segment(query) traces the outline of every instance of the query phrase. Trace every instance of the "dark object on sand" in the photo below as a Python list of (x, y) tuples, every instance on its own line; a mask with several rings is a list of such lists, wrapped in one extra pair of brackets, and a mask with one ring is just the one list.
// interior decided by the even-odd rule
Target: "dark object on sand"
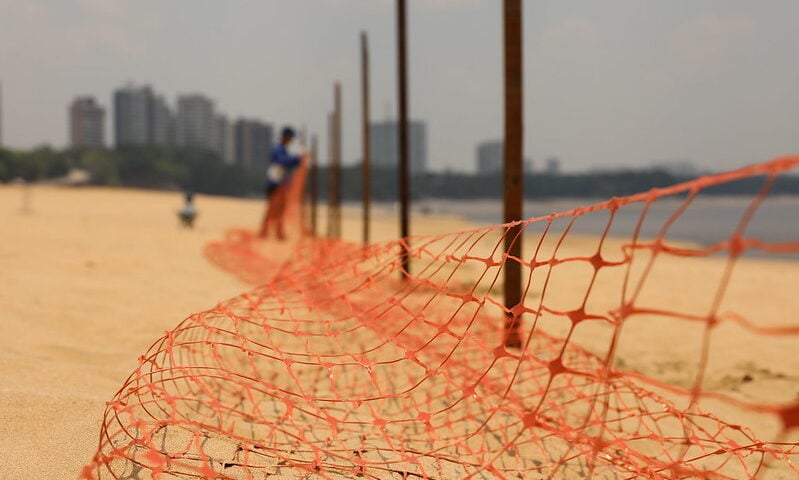
[(179, 219), (181, 220), (181, 225), (186, 228), (193, 228), (194, 221), (197, 216), (197, 212), (193, 205), (193, 192), (186, 192), (185, 197), (185, 203), (183, 207), (178, 212)]

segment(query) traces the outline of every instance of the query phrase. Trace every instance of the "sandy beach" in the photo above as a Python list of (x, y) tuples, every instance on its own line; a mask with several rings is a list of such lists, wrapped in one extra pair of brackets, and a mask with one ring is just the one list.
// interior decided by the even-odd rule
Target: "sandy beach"
[[(199, 196), (196, 201), (200, 213), (195, 230), (180, 229), (176, 214), (182, 203), (181, 194), (121, 189), (34, 187), (29, 191), (29, 211), (23, 212), (24, 194), (22, 186), (1, 186), (0, 195), (0, 307), (2, 312), (0, 345), (0, 479), (75, 478), (96, 449), (102, 413), (105, 406), (152, 342), (187, 316), (247, 290), (248, 286), (204, 259), (203, 248), (209, 241), (221, 239), (228, 227), (256, 226), (264, 210), (261, 201)], [(443, 218), (427, 227), (428, 234), (466, 228), (466, 224), (454, 218)], [(387, 219), (376, 219), (375, 240), (387, 240), (394, 235)], [(359, 235), (354, 213), (348, 215), (344, 232), (354, 240)]]
[(203, 244), (220, 235), (231, 222), (245, 223), (250, 215), (258, 215), (261, 207), (255, 203), (222, 199), (200, 200), (202, 216), (195, 231), (179, 229), (175, 215), (181, 201), (179, 194), (99, 189), (33, 188), (29, 213), (21, 213), (21, 187), (4, 187), (0, 189), (0, 239), (0, 303), (3, 331), (0, 358), (0, 463), (1, 478), (74, 478), (95, 449), (104, 404), (136, 365), (137, 357), (164, 331), (189, 314), (236, 294), (245, 287), (233, 277), (216, 269), (202, 258)]
[[(185, 317), (247, 290), (250, 286), (212, 265), (202, 255), (207, 242), (220, 239), (229, 227), (255, 227), (264, 208), (260, 201), (201, 196), (196, 201), (200, 214), (195, 230), (180, 229), (175, 213), (182, 206), (180, 193), (118, 189), (38, 187), (31, 189), (28, 212), (24, 212), (22, 186), (0, 186), (0, 322), (0, 468), (0, 479), (75, 478), (96, 449), (103, 409), (150, 344)], [(736, 323), (726, 322), (715, 329), (705, 385), (748, 402), (788, 403), (799, 397), (799, 361), (796, 336), (756, 336)], [(687, 389), (697, 374), (699, 326), (680, 320), (646, 321), (645, 317), (628, 324), (620, 341), (618, 366)], [(799, 262), (781, 262), (765, 259), (740, 260), (721, 309), (738, 311), (760, 327), (796, 325), (794, 314), (799, 308), (795, 288), (799, 283)], [(697, 313), (708, 311), (715, 288), (727, 262), (722, 258), (664, 260), (657, 263), (640, 298), (650, 307)], [(551, 305), (569, 309), (584, 287), (585, 272), (578, 266), (561, 268), (546, 293)], [(441, 234), (473, 227), (457, 217), (414, 215), (413, 234)], [(618, 302), (619, 277), (614, 272), (598, 279), (588, 304), (593, 309), (606, 309)], [(773, 439), (781, 428), (774, 415), (754, 415), (719, 406), (718, 414), (732, 414), (767, 439)], [(574, 341), (590, 351), (600, 353), (607, 347), (609, 328), (588, 326), (575, 334)], [(376, 210), (372, 237), (376, 242), (397, 237), (393, 214)], [(598, 241), (596, 237), (572, 236), (562, 248), (563, 256), (591, 253)], [(345, 239), (356, 241), (361, 233), (358, 212), (346, 210), (344, 220)], [(601, 250), (607, 259), (620, 254), (623, 240), (609, 239)], [(524, 249), (531, 252), (536, 242), (531, 234)], [(785, 439), (797, 441), (797, 432), (790, 432)], [(563, 325), (552, 324), (548, 331), (557, 332)]]

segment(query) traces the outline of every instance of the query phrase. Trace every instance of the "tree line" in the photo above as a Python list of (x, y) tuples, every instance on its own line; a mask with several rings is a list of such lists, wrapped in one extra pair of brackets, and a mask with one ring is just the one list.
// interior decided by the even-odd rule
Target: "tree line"
[(111, 150), (55, 150), (48, 147), (42, 147), (27, 151), (15, 151), (0, 149), (0, 181), (7, 182), (19, 177), (27, 181), (39, 181), (64, 177), (71, 169), (80, 169), (88, 172), (91, 184), (96, 185), (192, 191), (202, 193), (233, 196), (248, 196), (263, 189), (263, 168), (256, 169), (238, 165), (225, 164), (215, 153), (200, 149), (191, 149), (152, 147), (121, 147)]
[[(200, 193), (244, 197), (262, 196), (265, 165), (248, 166), (225, 164), (215, 153), (204, 150), (154, 147), (123, 147), (106, 150), (56, 150), (46, 146), (27, 151), (14, 151), (0, 148), (0, 182), (8, 182), (16, 178), (38, 181), (63, 177), (74, 168), (88, 172), (91, 184), (97, 185), (192, 191)], [(627, 170), (556, 175), (540, 173), (526, 174), (524, 183), (525, 197), (529, 199), (561, 197), (582, 198), (602, 198), (627, 195), (688, 180), (661, 169)], [(497, 199), (502, 197), (502, 173), (474, 174), (447, 171), (412, 175), (412, 195), (414, 199), (435, 198), (458, 199)], [(371, 178), (372, 198), (376, 201), (395, 201), (397, 197), (397, 178), (395, 170), (373, 167)], [(361, 165), (344, 166), (341, 175), (343, 201), (358, 201), (362, 198)], [(754, 194), (763, 186), (764, 177), (752, 177), (704, 190), (710, 194)], [(784, 176), (777, 179), (770, 191), (780, 194), (799, 194), (799, 176)], [(318, 198), (323, 202), (327, 194), (327, 169), (322, 165), (318, 170)]]
[[(692, 179), (659, 168), (567, 174), (549, 174), (541, 172), (527, 173), (524, 178), (524, 195), (526, 199), (560, 198), (608, 198), (616, 196), (625, 196), (671, 185)], [(503, 194), (503, 178), (501, 172), (489, 174), (476, 174), (451, 172), (429, 173), (412, 175), (411, 194), (414, 199), (436, 198), (447, 199), (501, 199)], [(371, 190), (372, 198), (377, 201), (393, 201), (397, 199), (398, 184), (396, 171), (372, 167)], [(759, 192), (766, 180), (765, 176), (757, 176), (704, 189), (704, 194), (729, 195), (750, 195)], [(342, 168), (342, 195), (344, 200), (356, 201), (362, 198), (361, 166), (357, 165)], [(772, 194), (799, 194), (799, 176), (782, 176), (775, 181), (770, 190)], [(327, 198), (327, 173), (324, 167), (319, 170), (319, 199)]]

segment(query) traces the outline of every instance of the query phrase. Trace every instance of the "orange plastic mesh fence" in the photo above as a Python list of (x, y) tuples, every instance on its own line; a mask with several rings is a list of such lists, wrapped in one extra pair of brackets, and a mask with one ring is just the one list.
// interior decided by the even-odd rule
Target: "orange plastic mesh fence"
[[(408, 478), (434, 479), (643, 478), (797, 478), (799, 408), (795, 352), (799, 345), (799, 319), (796, 315), (797, 262), (772, 260), (799, 254), (799, 237), (765, 241), (747, 233), (768, 210), (783, 201), (771, 192), (778, 178), (799, 169), (797, 156), (524, 222), (524, 258), (506, 258), (501, 250), (508, 224), (411, 240), (414, 274), (403, 281), (398, 278), (400, 241), (363, 246), (307, 237), (294, 246), (288, 262), (277, 259), (248, 232), (234, 231), (206, 251), (212, 261), (258, 286), (250, 291), (188, 318), (153, 344), (106, 409), (97, 454), (83, 472), (83, 478), (181, 478), (285, 479)], [(761, 191), (747, 200), (727, 230), (713, 218), (691, 216), (710, 200), (703, 196), (713, 185), (760, 180)], [(523, 303), (506, 310), (500, 298), (502, 269), (509, 261), (522, 264), (526, 288)], [(719, 238), (701, 246), (672, 237), (681, 222), (697, 220)], [(506, 314), (520, 318), (524, 347), (505, 349), (502, 329)], [(603, 225), (591, 236), (578, 234), (584, 221)], [(623, 221), (633, 226), (632, 233), (619, 230)]]

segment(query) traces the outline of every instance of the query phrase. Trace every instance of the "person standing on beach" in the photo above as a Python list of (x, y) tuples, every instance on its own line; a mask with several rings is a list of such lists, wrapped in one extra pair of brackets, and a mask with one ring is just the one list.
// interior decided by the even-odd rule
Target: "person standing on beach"
[(301, 156), (291, 154), (288, 149), (296, 134), (292, 128), (287, 126), (282, 129), (280, 142), (272, 148), (267, 168), (266, 181), (266, 197), (268, 203), (259, 234), (260, 238), (267, 238), (272, 226), (276, 226), (276, 236), (280, 241), (286, 238), (284, 228), (284, 217), (286, 210), (288, 198), (289, 185), (294, 171), (302, 162), (307, 161), (307, 152)]

